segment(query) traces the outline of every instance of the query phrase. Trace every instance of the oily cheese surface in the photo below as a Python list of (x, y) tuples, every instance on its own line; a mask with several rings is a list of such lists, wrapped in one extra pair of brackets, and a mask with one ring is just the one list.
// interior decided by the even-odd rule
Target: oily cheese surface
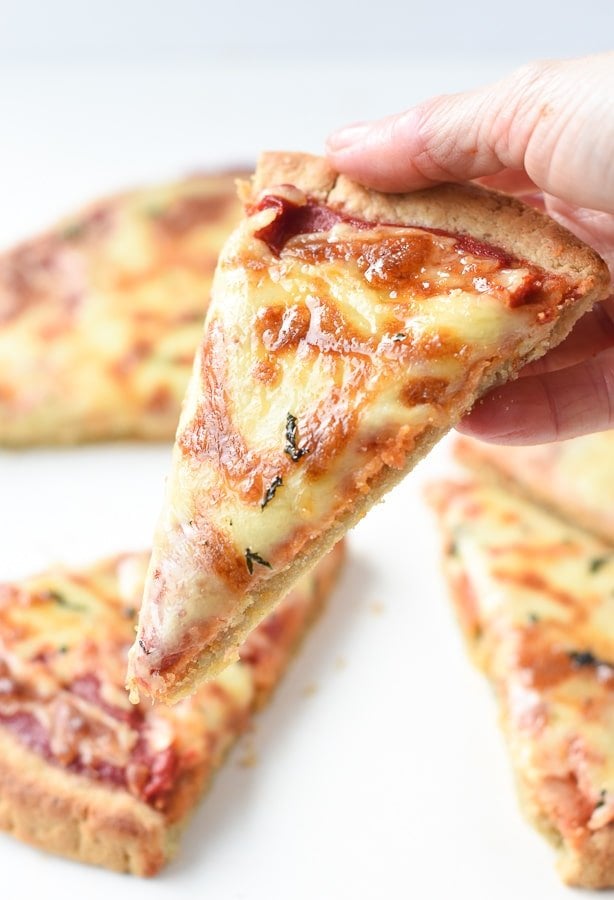
[(612, 461), (614, 457), (614, 431), (605, 431), (564, 441), (542, 445), (501, 447), (462, 437), (457, 444), (457, 455), (466, 463), (478, 469), (485, 467), (520, 491), (582, 525), (614, 544), (614, 480), (612, 476)]
[(0, 255), (0, 444), (15, 445), (74, 442), (125, 437), (164, 439), (173, 436), (210, 296), (212, 277), (220, 248), (240, 216), (233, 173), (196, 176), (170, 184), (138, 190), (100, 201), (64, 221), (48, 232)]

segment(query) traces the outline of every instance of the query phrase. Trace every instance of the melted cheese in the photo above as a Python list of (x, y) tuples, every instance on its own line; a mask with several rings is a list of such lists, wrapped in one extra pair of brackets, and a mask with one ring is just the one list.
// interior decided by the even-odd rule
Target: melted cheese
[(446, 564), (462, 624), (477, 648), (478, 658), (497, 688), (512, 752), (522, 780), (532, 798), (564, 840), (577, 847), (590, 832), (614, 820), (614, 551), (611, 546), (495, 486), (474, 483), (437, 486), (438, 506), (447, 543)]
[(458, 443), (461, 456), (479, 463), (483, 461), (493, 466), (505, 476), (513, 478), (523, 490), (582, 524), (607, 540), (614, 541), (614, 481), (611, 468), (614, 455), (614, 431), (606, 431), (560, 442), (527, 447), (499, 447), (464, 438)]
[[(569, 288), (564, 278), (548, 275), (527, 263), (473, 255), (453, 237), (399, 226), (336, 224), (326, 233), (294, 235), (276, 256), (260, 237), (277, 213), (270, 207), (250, 214), (226, 243), (215, 274), (212, 304), (181, 417), (165, 505), (157, 533), (138, 636), (130, 661), (131, 684), (155, 695), (173, 691), (200, 659), (205, 673), (208, 656), (240, 621), (270, 577), (285, 570), (317, 538), (348, 512), (387, 468), (403, 469), (416, 443), (432, 430), (448, 428), (471, 403), (485, 375), (544, 340)], [(285, 447), (289, 416), (296, 419), (296, 448), (301, 457), (293, 460)], [(283, 483), (263, 510), (267, 490), (279, 478)], [(532, 284), (539, 285), (529, 304), (519, 300)]]
[[(130, 704), (124, 687), (127, 652), (132, 639), (148, 560), (147, 554), (127, 554), (82, 571), (55, 570), (16, 584), (0, 584), (0, 726), (53, 763), (128, 791), (173, 816), (175, 780), (192, 772), (209, 773), (221, 760), (221, 753), (244, 728), (252, 711), (263, 701), (279, 679), (324, 590), (321, 579), (329, 583), (342, 558), (341, 548), (288, 596), (273, 619), (263, 623), (243, 647), (241, 659), (191, 697), (171, 708), (145, 704), (136, 708)], [(164, 785), (159, 783), (161, 767), (169, 769)]]
[(240, 213), (232, 174), (220, 176), (199, 176), (171, 185), (140, 190), (99, 203), (58, 226), (55, 230), (0, 256), (0, 444), (54, 443), (123, 437), (170, 438), (174, 434), (210, 294), (213, 273), (219, 250)]

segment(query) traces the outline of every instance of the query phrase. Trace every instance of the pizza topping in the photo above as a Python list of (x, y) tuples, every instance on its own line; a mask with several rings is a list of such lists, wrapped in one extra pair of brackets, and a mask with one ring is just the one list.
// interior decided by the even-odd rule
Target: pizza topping
[(295, 462), (299, 461), (302, 457), (309, 453), (309, 449), (304, 447), (298, 447), (298, 430), (296, 417), (289, 413), (287, 415), (285, 433), (286, 443), (283, 451)]
[(291, 239), (300, 235), (327, 232), (340, 223), (347, 224), (358, 230), (372, 229), (380, 226), (418, 231), (440, 236), (453, 238), (458, 248), (473, 256), (496, 260), (502, 268), (512, 267), (520, 262), (501, 248), (465, 234), (458, 234), (442, 229), (420, 226), (399, 225), (387, 222), (369, 222), (304, 197), (290, 197), (286, 189), (283, 196), (278, 188), (278, 193), (266, 192), (257, 203), (248, 208), (249, 215), (271, 208), (275, 213), (274, 220), (254, 233), (256, 237), (266, 243), (272, 253), (278, 256)]
[(350, 224), (359, 229), (372, 227), (367, 223), (345, 215), (326, 206), (311, 202), (298, 203), (285, 197), (267, 193), (258, 204), (250, 208), (249, 213), (259, 212), (266, 209), (275, 210), (275, 216), (269, 224), (255, 232), (255, 236), (266, 244), (274, 255), (278, 256), (289, 241), (298, 235), (309, 233), (326, 232), (340, 222)]
[(264, 509), (273, 498), (274, 498), (277, 488), (283, 485), (283, 480), (282, 476), (276, 476), (273, 480), (271, 484), (267, 489), (264, 497), (261, 503), (261, 508)]
[(590, 560), (589, 565), (589, 571), (592, 575), (598, 572), (613, 559), (611, 554), (607, 554), (607, 555), (596, 557)]
[(254, 568), (254, 562), (261, 566), (271, 569), (272, 568), (271, 563), (266, 560), (259, 554), (248, 547), (245, 552), (245, 562), (250, 575), (253, 574)]

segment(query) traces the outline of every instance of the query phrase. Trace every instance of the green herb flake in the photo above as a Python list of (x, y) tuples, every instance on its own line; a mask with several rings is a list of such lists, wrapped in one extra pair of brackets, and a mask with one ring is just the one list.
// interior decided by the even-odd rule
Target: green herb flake
[(574, 667), (580, 668), (584, 667), (595, 666), (599, 664), (599, 660), (589, 651), (570, 651), (569, 656)]
[(395, 343), (404, 341), (407, 337), (407, 333), (399, 332), (397, 333), (391, 337), (392, 342), (396, 342)]
[(45, 592), (41, 595), (44, 599), (50, 600), (56, 603), (60, 606), (67, 609), (78, 612), (85, 612), (87, 607), (82, 604), (74, 602), (58, 591), (52, 589)]
[(271, 484), (267, 489), (265, 493), (264, 497), (260, 505), (263, 510), (274, 497), (277, 489), (277, 488), (283, 485), (283, 481), (282, 477), (278, 475), (273, 480)]
[(123, 616), (128, 619), (132, 619), (136, 616), (137, 612), (136, 608), (131, 606), (123, 608)]
[(540, 618), (536, 613), (532, 612), (528, 614), (528, 621), (532, 624), (537, 624), (540, 620)]
[(610, 561), (611, 557), (610, 555), (605, 555), (600, 557), (596, 557), (590, 560), (589, 565), (589, 572), (593, 574), (597, 573), (602, 568)]
[(298, 448), (297, 420), (295, 416), (290, 413), (287, 414), (285, 433), (286, 443), (284, 448), (284, 452), (289, 455), (294, 462), (298, 461), (310, 451), (306, 448)]
[(270, 569), (272, 568), (271, 564), (267, 561), (259, 554), (253, 551), (248, 547), (245, 552), (245, 559), (247, 568), (250, 575), (253, 574), (254, 566), (254, 562)]
[(60, 654), (64, 654), (68, 652), (69, 648), (67, 645), (61, 645), (58, 647), (58, 651)]
[(139, 639), (138, 643), (141, 648), (145, 654), (145, 655), (149, 655), (151, 653), (151, 649), (147, 649), (142, 639)]
[(152, 204), (144, 208), (143, 212), (145, 216), (154, 219), (162, 217), (166, 213), (166, 208), (164, 204), (160, 203), (152, 203)]
[(73, 240), (83, 236), (85, 230), (85, 226), (83, 222), (76, 221), (69, 223), (60, 230), (60, 238), (67, 240)]
[(599, 799), (596, 803), (594, 808), (595, 810), (605, 805), (607, 792), (604, 788), (600, 792)]

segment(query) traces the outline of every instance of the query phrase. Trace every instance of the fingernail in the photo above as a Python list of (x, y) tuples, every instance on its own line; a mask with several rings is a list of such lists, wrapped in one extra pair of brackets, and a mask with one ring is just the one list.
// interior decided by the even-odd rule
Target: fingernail
[(369, 129), (369, 125), (365, 123), (357, 123), (344, 127), (332, 133), (327, 140), (327, 146), (329, 150), (336, 152), (347, 148), (354, 144), (358, 143), (362, 140)]

